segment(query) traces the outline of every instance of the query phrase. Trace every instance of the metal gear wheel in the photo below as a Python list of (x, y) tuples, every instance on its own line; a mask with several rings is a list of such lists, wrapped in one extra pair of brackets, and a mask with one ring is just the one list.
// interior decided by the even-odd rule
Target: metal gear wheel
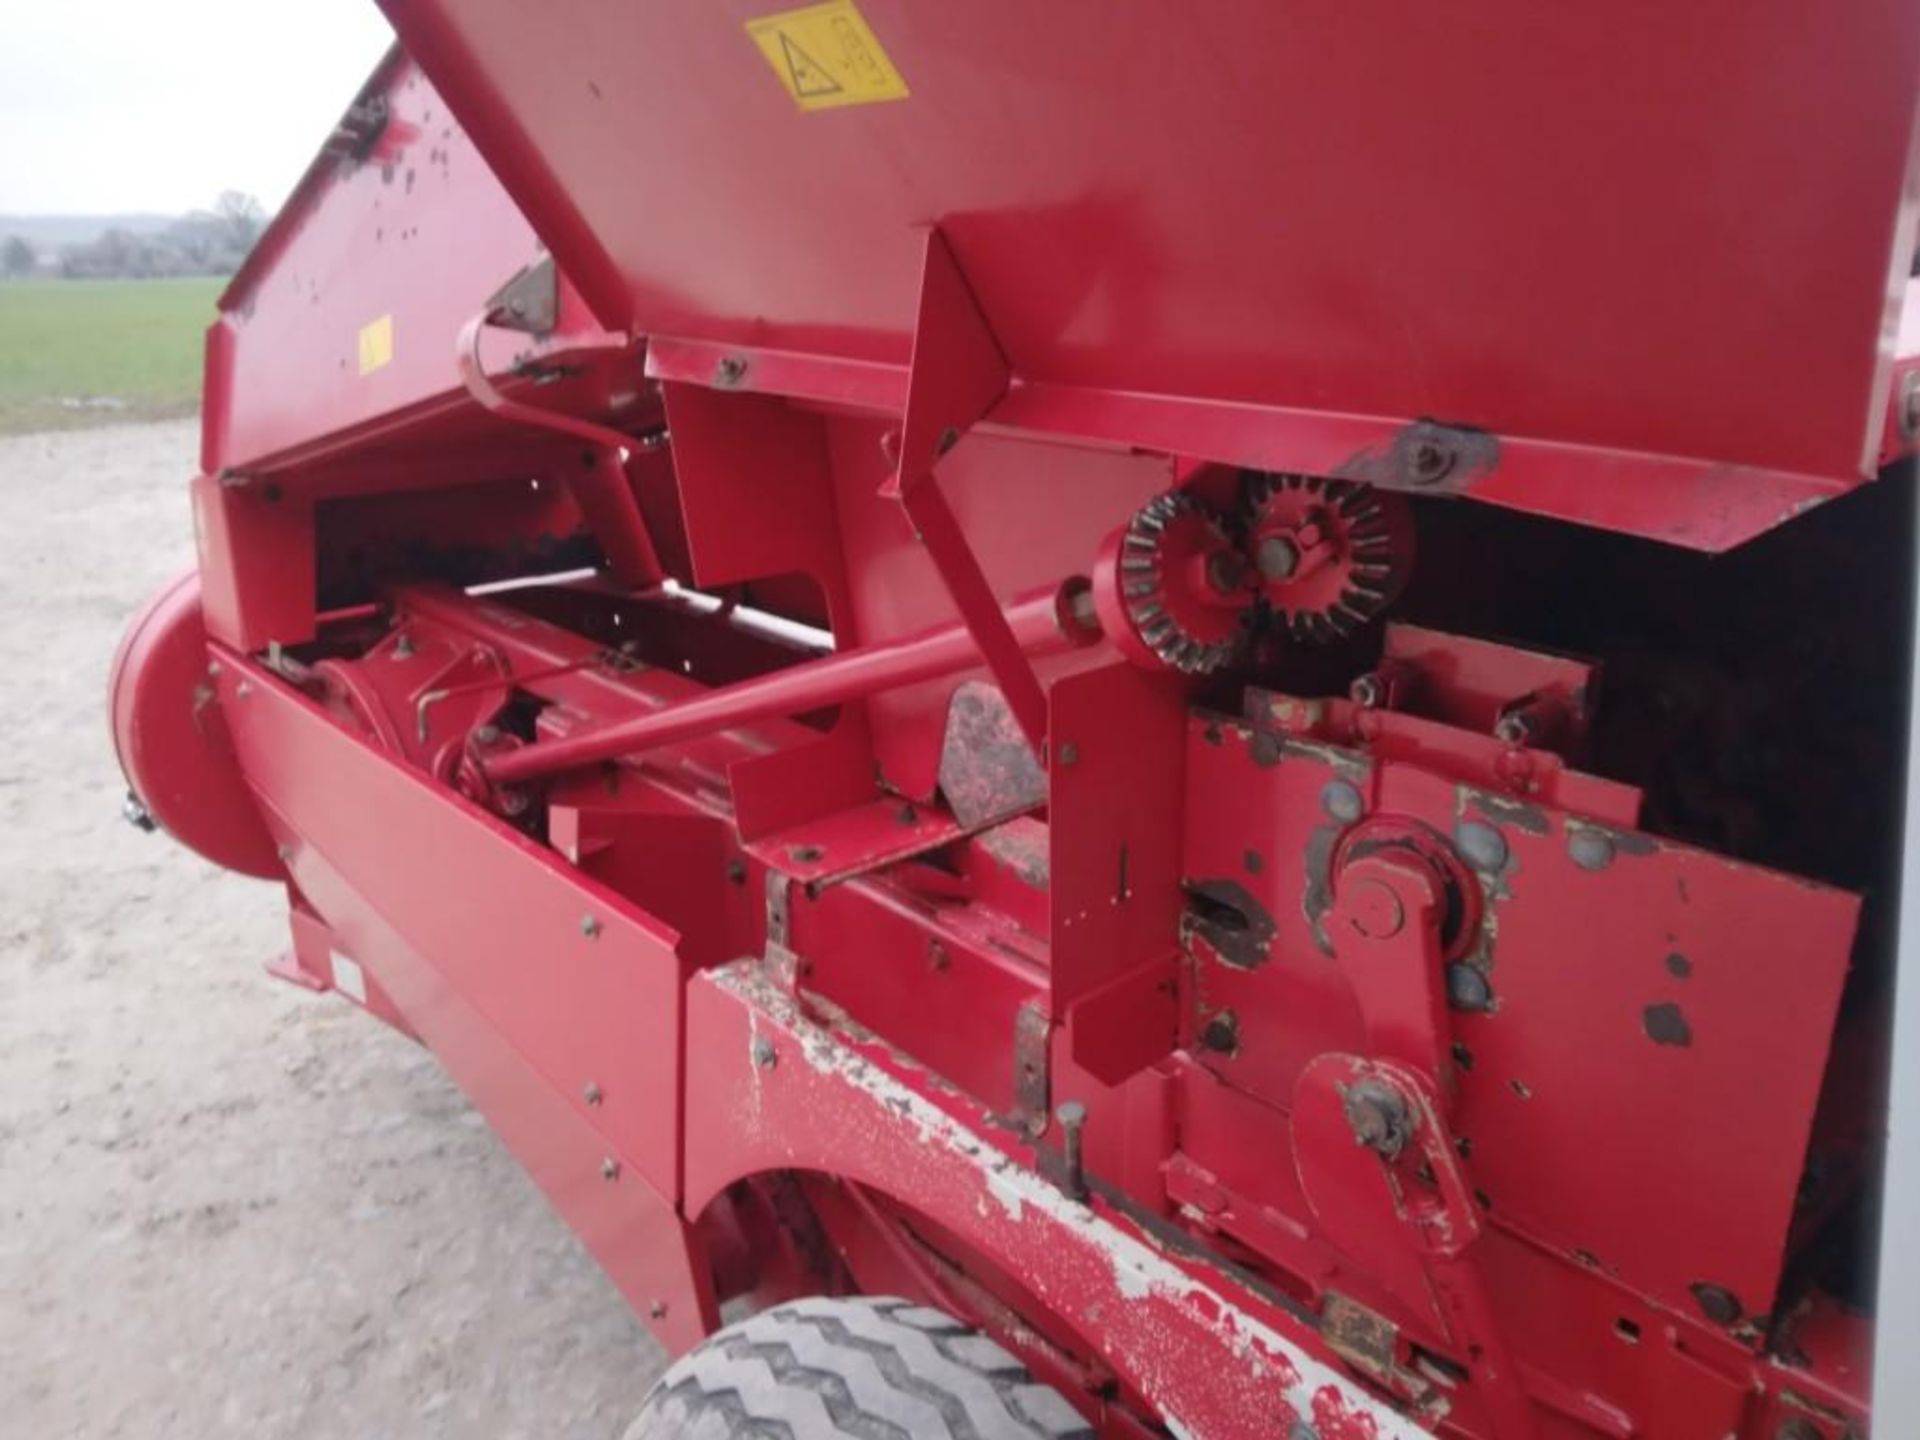
[(1406, 502), (1397, 494), (1347, 480), (1263, 473), (1252, 476), (1246, 492), (1247, 546), (1257, 572), (1269, 623), (1292, 641), (1325, 644), (1346, 637), (1376, 618), (1402, 592), (1412, 566), (1414, 526)]

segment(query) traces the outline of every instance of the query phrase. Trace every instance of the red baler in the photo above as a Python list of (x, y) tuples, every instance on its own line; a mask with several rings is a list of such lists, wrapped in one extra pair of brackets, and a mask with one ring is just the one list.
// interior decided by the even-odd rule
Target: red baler
[[(203, 462), (191, 489), (201, 563), (135, 621), (113, 675), (113, 728), (136, 811), (218, 863), (285, 885), (293, 929), (285, 978), (340, 993), (430, 1046), (672, 1353), (635, 1436), (1064, 1437), (1865, 1440), (1884, 1173), (1887, 1263), (1902, 1253), (1904, 1127), (1886, 1135), (1896, 1008), (1920, 305), (1910, 302), (1920, 11), (1913, 3), (1339, 4), (839, 0), (786, 11), (752, 0), (384, 0), (400, 38), (225, 296), (208, 337)], [(1920, 1435), (1912, 1381), (1883, 1372), (1877, 1436)], [(1878, 1287), (1883, 1346), (1920, 1294), (1913, 1274)]]

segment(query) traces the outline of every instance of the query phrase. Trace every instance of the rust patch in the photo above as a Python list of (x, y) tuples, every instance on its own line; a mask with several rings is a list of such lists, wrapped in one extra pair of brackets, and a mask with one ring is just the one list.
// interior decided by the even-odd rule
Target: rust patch
[(980, 832), (975, 842), (994, 861), (1010, 871), (1024, 883), (1036, 889), (1046, 889), (1050, 881), (1050, 866), (1047, 829), (1038, 822), (1022, 817)]
[(1432, 493), (1452, 493), (1464, 490), (1496, 470), (1500, 459), (1499, 437), (1481, 430), (1418, 420), (1395, 433), (1387, 442), (1368, 447), (1350, 457), (1334, 470), (1335, 477), (1396, 489), (1409, 489)]
[(1335, 953), (1325, 925), (1325, 918), (1333, 903), (1331, 875), (1333, 856), (1346, 826), (1336, 821), (1316, 827), (1309, 838), (1305, 854), (1305, 882), (1302, 901), (1303, 912), (1312, 932), (1316, 947), (1329, 957)]
[(1461, 786), (1459, 812), (1464, 815), (1467, 805), (1477, 808), (1489, 819), (1500, 824), (1509, 824), (1532, 835), (1544, 837), (1551, 833), (1548, 813), (1540, 806), (1515, 797)]
[(1276, 928), (1271, 912), (1238, 881), (1227, 879), (1210, 879), (1187, 882), (1188, 906), (1181, 918), (1181, 940), (1187, 946), (1194, 936), (1204, 940), (1225, 964), (1242, 969), (1254, 969), (1268, 960)]
[(961, 826), (969, 829), (1034, 808), (1046, 798), (1046, 776), (999, 690), (988, 682), (970, 681), (956, 688), (949, 703), (938, 771), (940, 789)]
[(1687, 1048), (1693, 1042), (1691, 1029), (1680, 1006), (1669, 1001), (1647, 1006), (1643, 1012), (1643, 1027), (1649, 1039), (1658, 1044)]

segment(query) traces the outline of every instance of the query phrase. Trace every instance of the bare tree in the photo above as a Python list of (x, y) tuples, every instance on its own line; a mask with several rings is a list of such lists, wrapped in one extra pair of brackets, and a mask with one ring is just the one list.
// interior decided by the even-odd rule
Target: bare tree
[(251, 248), (265, 224), (265, 211), (257, 198), (244, 192), (229, 190), (221, 193), (216, 205), (216, 213), (227, 226), (232, 247), (243, 254)]

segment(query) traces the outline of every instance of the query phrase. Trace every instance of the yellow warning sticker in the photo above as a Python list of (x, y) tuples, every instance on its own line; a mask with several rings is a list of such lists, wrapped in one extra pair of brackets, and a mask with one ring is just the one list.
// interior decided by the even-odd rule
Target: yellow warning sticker
[(358, 339), (359, 372), (362, 377), (369, 375), (391, 363), (394, 351), (394, 327), (391, 313), (381, 316), (360, 329)]
[(905, 82), (852, 0), (828, 0), (824, 3), (747, 21), (746, 30), (798, 106), (805, 111), (906, 99), (910, 95)]

